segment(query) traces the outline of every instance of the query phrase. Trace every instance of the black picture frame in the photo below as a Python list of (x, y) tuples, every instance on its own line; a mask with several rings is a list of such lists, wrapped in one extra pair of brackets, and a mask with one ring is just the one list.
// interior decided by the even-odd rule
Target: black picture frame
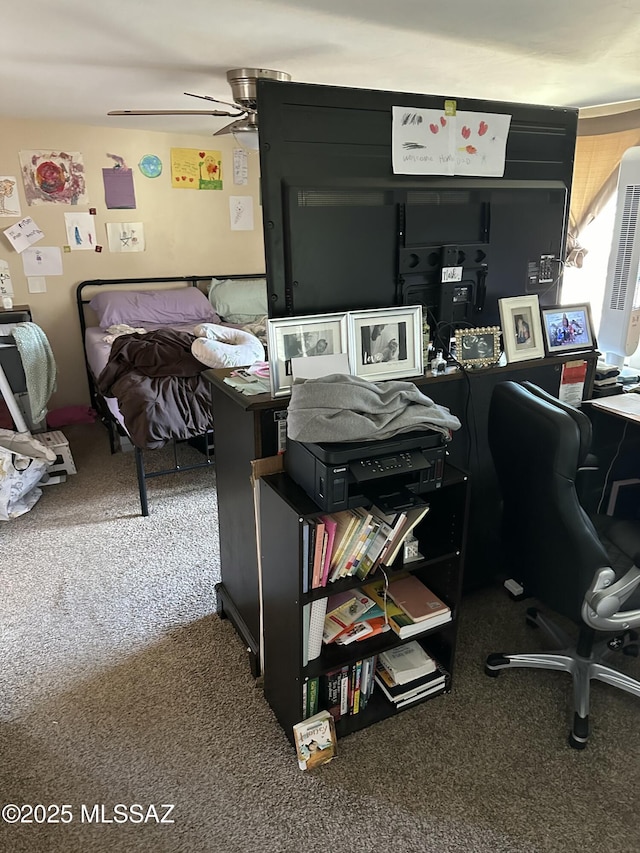
[(542, 328), (546, 354), (550, 356), (561, 355), (569, 352), (592, 351), (597, 347), (589, 303), (576, 303), (578, 304), (547, 306), (541, 309)]

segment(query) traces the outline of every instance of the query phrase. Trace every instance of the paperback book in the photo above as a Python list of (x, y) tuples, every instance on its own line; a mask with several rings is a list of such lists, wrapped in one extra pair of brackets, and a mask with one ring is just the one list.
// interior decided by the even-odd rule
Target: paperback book
[(337, 741), (334, 720), (329, 711), (324, 710), (293, 726), (294, 738), (299, 767), (303, 770), (310, 770), (327, 763), (337, 755)]

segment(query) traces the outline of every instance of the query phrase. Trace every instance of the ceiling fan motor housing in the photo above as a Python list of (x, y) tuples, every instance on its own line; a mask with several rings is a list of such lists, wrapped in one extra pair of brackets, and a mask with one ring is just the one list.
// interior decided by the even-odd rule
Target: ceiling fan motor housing
[(227, 80), (231, 88), (233, 100), (241, 105), (255, 109), (257, 99), (256, 82), (259, 77), (283, 82), (291, 81), (291, 74), (275, 70), (255, 68), (240, 68), (227, 71)]

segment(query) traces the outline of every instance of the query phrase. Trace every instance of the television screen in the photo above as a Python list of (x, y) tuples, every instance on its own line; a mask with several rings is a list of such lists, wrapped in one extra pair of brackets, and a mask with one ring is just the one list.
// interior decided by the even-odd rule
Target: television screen
[(558, 303), (578, 110), (457, 98), (457, 109), (510, 115), (503, 176), (394, 174), (392, 166), (392, 111), (397, 105), (441, 110), (443, 96), (389, 92), (260, 80), (257, 85), (260, 114), (260, 155), (269, 312), (271, 318), (320, 313), (419, 304), (425, 306), (432, 326), (442, 324), (443, 334), (463, 325), (499, 326), (498, 298), (536, 293), (542, 306)]

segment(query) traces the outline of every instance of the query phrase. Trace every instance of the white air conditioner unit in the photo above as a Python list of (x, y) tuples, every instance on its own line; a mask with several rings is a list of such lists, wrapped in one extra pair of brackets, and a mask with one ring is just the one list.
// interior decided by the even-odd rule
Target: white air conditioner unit
[(632, 147), (624, 153), (621, 160), (618, 182), (613, 236), (609, 258), (598, 341), (598, 347), (604, 354), (607, 362), (622, 366), (625, 359), (637, 350), (640, 338), (640, 224), (638, 217), (640, 206), (640, 147)]

